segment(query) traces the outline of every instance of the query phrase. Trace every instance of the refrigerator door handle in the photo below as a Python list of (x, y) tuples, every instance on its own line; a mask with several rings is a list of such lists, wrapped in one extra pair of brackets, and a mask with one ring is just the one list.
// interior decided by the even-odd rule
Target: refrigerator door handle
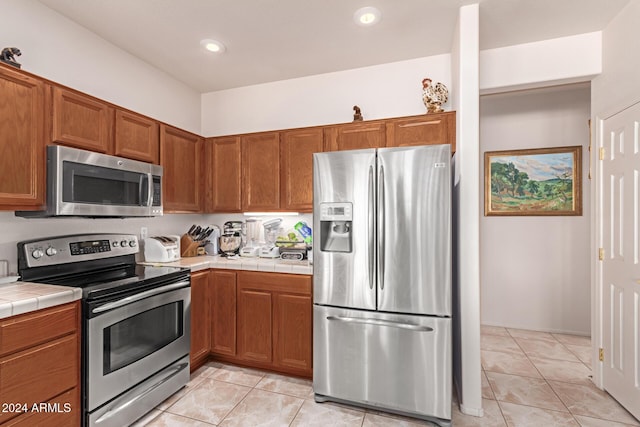
[(421, 332), (432, 332), (435, 330), (431, 327), (410, 323), (376, 319), (369, 319), (356, 317), (338, 316), (331, 315), (326, 317), (327, 320), (332, 321), (337, 321), (349, 323), (366, 324), (404, 329)]
[(368, 231), (369, 229), (368, 244), (369, 254), (368, 258), (369, 266), (369, 285), (370, 289), (374, 289), (375, 275), (375, 181), (375, 174), (373, 165), (370, 165), (369, 170), (368, 195), (368, 220), (369, 224)]
[(384, 249), (385, 239), (385, 225), (384, 223), (385, 219), (384, 204), (384, 169), (381, 164), (379, 168), (378, 187), (378, 231), (377, 235), (378, 239), (378, 278), (380, 289), (384, 290), (384, 275), (385, 253)]

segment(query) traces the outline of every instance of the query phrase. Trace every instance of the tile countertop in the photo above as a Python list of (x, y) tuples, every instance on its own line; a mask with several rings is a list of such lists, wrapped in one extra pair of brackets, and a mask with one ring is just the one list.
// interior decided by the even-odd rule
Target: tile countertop
[(12, 316), (71, 302), (78, 300), (82, 298), (82, 289), (65, 286), (51, 285), (26, 282), (14, 282), (12, 283), (0, 285), (0, 319), (6, 318)]
[(307, 261), (285, 261), (278, 259), (240, 257), (236, 259), (230, 259), (218, 256), (199, 256), (195, 257), (187, 257), (183, 258), (178, 261), (169, 263), (148, 263), (144, 262), (141, 264), (185, 267), (190, 268), (192, 272), (213, 268), (218, 269), (225, 269), (244, 270), (285, 273), (310, 275), (313, 274), (313, 266)]

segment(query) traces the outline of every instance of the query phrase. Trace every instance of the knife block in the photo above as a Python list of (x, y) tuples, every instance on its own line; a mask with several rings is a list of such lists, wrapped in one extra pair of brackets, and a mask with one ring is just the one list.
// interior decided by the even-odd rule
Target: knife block
[(181, 252), (181, 257), (194, 257), (198, 255), (198, 249), (200, 246), (200, 242), (194, 241), (189, 235), (185, 234), (181, 236), (180, 244)]

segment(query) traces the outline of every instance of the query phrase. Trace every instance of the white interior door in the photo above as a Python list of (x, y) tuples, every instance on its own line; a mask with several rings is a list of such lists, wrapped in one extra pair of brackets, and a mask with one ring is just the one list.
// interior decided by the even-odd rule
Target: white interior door
[(604, 120), (602, 131), (602, 146), (605, 150), (600, 177), (602, 193), (602, 212), (601, 221), (602, 239), (601, 246), (604, 250), (604, 258), (602, 262), (602, 323), (604, 359), (602, 370), (604, 388), (637, 418), (640, 418), (640, 225), (640, 103)]

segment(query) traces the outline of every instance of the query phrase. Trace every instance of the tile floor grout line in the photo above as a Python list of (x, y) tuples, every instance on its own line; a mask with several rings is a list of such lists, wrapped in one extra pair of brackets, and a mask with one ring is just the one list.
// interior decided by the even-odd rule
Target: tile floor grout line
[[(244, 401), (254, 388), (250, 388), (250, 390), (244, 395), (242, 399), (241, 399), (221, 418), (219, 423), (218, 423), (214, 425), (219, 426), (238, 406), (239, 405)], [(233, 385), (237, 385), (239, 384), (235, 384)]]

